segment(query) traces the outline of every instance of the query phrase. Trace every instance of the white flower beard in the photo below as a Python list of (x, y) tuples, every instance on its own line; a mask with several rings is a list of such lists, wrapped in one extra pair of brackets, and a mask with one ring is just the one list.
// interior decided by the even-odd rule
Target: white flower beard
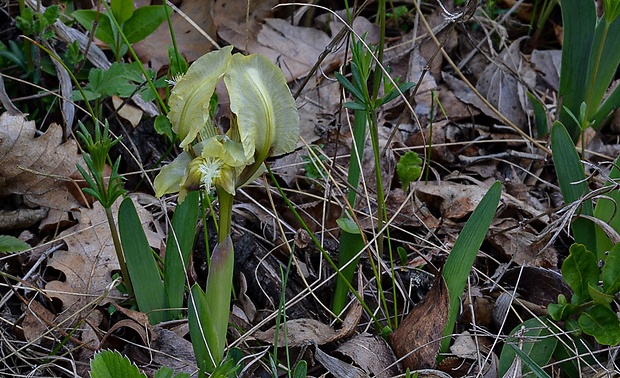
[(204, 163), (200, 164), (199, 169), (201, 173), (201, 183), (205, 190), (209, 190), (213, 187), (213, 182), (220, 177), (223, 163), (221, 160), (217, 159), (218, 160), (207, 159)]

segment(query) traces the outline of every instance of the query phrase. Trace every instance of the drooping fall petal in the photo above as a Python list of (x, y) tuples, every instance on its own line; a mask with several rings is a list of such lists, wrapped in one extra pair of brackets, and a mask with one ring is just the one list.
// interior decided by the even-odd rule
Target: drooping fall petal
[(173, 162), (163, 167), (157, 176), (154, 181), (155, 192), (157, 197), (161, 197), (165, 194), (178, 192), (181, 188), (183, 181), (187, 165), (190, 163), (191, 159), (188, 153), (182, 152)]

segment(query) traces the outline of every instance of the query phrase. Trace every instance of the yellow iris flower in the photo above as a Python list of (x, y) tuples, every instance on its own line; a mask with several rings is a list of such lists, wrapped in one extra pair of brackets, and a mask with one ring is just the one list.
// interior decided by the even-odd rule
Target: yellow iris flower
[[(217, 51), (209, 53), (195, 61), (184, 76), (177, 81), (169, 100), (170, 110), (168, 117), (181, 142), (180, 146), (185, 150), (172, 162), (163, 168), (154, 181), (156, 196), (178, 192), (180, 202), (190, 190), (221, 188), (234, 196), (236, 189), (250, 181), (261, 172), (264, 160), (270, 156), (277, 156), (290, 152), (296, 147), (299, 137), (299, 118), (295, 104), (283, 74), (279, 68), (266, 58), (258, 55), (245, 56), (231, 53), (232, 47), (228, 46)], [(223, 78), (230, 98), (231, 124), (225, 135), (211, 122), (209, 104), (217, 84)]]

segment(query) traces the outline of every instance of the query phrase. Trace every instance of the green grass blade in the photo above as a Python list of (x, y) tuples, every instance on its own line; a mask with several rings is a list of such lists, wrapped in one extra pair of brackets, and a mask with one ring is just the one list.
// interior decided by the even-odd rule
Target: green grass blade
[(190, 293), (190, 298), (188, 302), (188, 319), (189, 331), (194, 352), (198, 365), (201, 371), (200, 373), (211, 372), (215, 369), (217, 365), (215, 357), (211, 351), (220, 349), (215, 330), (211, 321), (212, 317), (206, 296), (198, 284), (194, 284), (191, 288)]
[[(558, 341), (549, 328), (550, 324), (546, 318), (532, 318), (524, 322), (511, 331), (510, 336), (506, 341), (500, 355), (499, 368), (499, 376), (504, 376), (511, 366), (517, 355), (521, 358), (525, 365), (522, 370), (524, 374), (545, 365), (549, 362), (556, 348)], [(531, 358), (531, 364), (525, 361), (519, 351)], [(515, 336), (521, 329), (525, 330), (519, 336)]]
[(530, 92), (528, 91), (526, 94), (532, 105), (534, 112), (534, 116), (537, 129), (537, 137), (542, 138), (548, 135), (549, 131), (547, 115), (547, 111), (544, 105), (540, 100), (540, 99)]
[[(484, 239), (495, 215), (501, 194), (502, 187), (500, 182), (495, 182), (485, 195), (472, 214), (458, 237), (448, 258), (444, 266), (442, 274), (445, 280), (449, 292), (450, 302), (449, 318), (443, 333), (443, 337), (452, 334), (457, 316), (460, 306), (460, 298), (463, 293), (466, 282), (474, 262), (475, 258)], [(441, 351), (447, 352), (451, 338), (447, 337), (442, 340)]]
[[(555, 122), (552, 128), (551, 135), (551, 144), (553, 152), (553, 159), (560, 187), (565, 203), (571, 203), (578, 200), (590, 191), (589, 190), (583, 166), (580, 160), (572, 140), (563, 124), (559, 122)], [(576, 218), (572, 224), (572, 230), (575, 242), (585, 245), (587, 249), (594, 252), (599, 250), (596, 248), (595, 225), (591, 221), (581, 218)], [(591, 201), (584, 201), (581, 208), (581, 213), (585, 215), (593, 215), (593, 207)]]
[[(346, 282), (350, 283), (352, 279), (360, 257), (354, 258), (364, 246), (364, 242), (362, 236), (358, 234), (349, 233), (343, 230), (339, 242), (338, 268), (341, 268), (350, 261), (354, 260), (342, 271), (342, 275), (337, 275), (332, 308), (334, 313), (338, 314), (343, 310), (347, 300), (347, 295), (349, 291)], [(350, 187), (358, 189), (361, 169), (358, 159), (360, 164), (363, 160), (366, 136), (367, 116), (366, 111), (356, 110), (354, 114), (353, 135), (355, 143), (352, 147), (347, 181)], [(347, 200), (351, 206), (355, 206), (356, 198), (356, 190), (349, 189), (347, 196)]]
[(611, 113), (620, 107), (620, 86), (617, 86), (607, 98), (603, 102), (595, 114), (591, 118), (593, 130), (594, 129), (598, 131), (601, 127), (607, 123), (608, 118)]
[(125, 198), (119, 207), (118, 219), (121, 240), (129, 273), (139, 310), (148, 314), (150, 324), (156, 324), (166, 320), (165, 312), (152, 310), (160, 310), (165, 308), (165, 294), (163, 282), (152, 250), (149, 245), (134, 205), (131, 198)]
[[(614, 190), (609, 193), (605, 194), (605, 197), (600, 197), (594, 211), (594, 216), (609, 224), (614, 230), (620, 233), (620, 191)], [(601, 228), (596, 225), (596, 241), (599, 254), (597, 254), (599, 258), (603, 257), (605, 251), (611, 250), (613, 244), (609, 238)], [(620, 164), (620, 155), (615, 161), (615, 165), (612, 169), (609, 175), (610, 178), (616, 180), (620, 180), (620, 170), (618, 164)], [(612, 185), (613, 184), (607, 181), (606, 186)]]
[(573, 141), (577, 141), (580, 131), (580, 127), (570, 116), (564, 106), (575, 114), (579, 114), (579, 109), (586, 96), (588, 75), (584, 74), (590, 71), (590, 59), (592, 55), (596, 21), (596, 12), (594, 2), (578, 0), (560, 0), (563, 24), (563, 42), (559, 94), (561, 104), (559, 120), (565, 125)]
[[(597, 26), (593, 44), (590, 66), (590, 71), (588, 74), (588, 83), (592, 86), (591, 95), (585, 99), (590, 102), (589, 111), (587, 115), (589, 121), (598, 109), (604, 96), (616, 73), (620, 60), (620, 27), (620, 16), (605, 30), (606, 23), (601, 20)], [(597, 56), (600, 48), (600, 57)]]
[(537, 378), (551, 378), (540, 366), (536, 364), (530, 356), (521, 350), (517, 347), (511, 344), (510, 345), (517, 355), (522, 359), (523, 363), (529, 367)]
[[(186, 279), (185, 271), (188, 267), (191, 251), (194, 244), (195, 233), (199, 208), (198, 204), (199, 192), (195, 191), (189, 193), (185, 199), (176, 209), (172, 221), (172, 231), (168, 236), (164, 265), (164, 285), (166, 296), (167, 308), (176, 309), (183, 306), (184, 290)], [(168, 320), (178, 318), (181, 314), (179, 310), (170, 310), (167, 315)]]

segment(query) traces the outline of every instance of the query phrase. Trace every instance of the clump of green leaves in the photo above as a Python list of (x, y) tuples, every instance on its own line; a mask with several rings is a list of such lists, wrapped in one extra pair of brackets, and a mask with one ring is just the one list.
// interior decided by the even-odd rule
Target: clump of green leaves
[[(130, 361), (127, 357), (123, 356), (117, 351), (105, 350), (96, 354), (90, 363), (91, 369), (91, 378), (108, 378), (113, 377), (136, 378), (147, 378), (146, 374), (140, 372), (137, 366)], [(155, 378), (189, 378), (191, 374), (185, 373), (179, 373), (175, 375), (173, 369), (166, 367), (162, 367), (152, 376)]]
[[(111, 12), (102, 12), (98, 10), (77, 10), (72, 14), (76, 21), (80, 23), (83, 27), (92, 32), (95, 24), (95, 20), (97, 20), (96, 27), (94, 31), (96, 37), (108, 45), (114, 52), (117, 62), (127, 51), (129, 46), (126, 44), (125, 40), (130, 44), (138, 42), (144, 39), (158, 28), (166, 19), (166, 15), (164, 7), (159, 5), (144, 6), (134, 10), (134, 0), (112, 0), (110, 3)], [(112, 20), (113, 16), (117, 23)], [(120, 30), (116, 25), (120, 25)]]
[(42, 40), (50, 40), (54, 35), (54, 31), (48, 28), (57, 20), (60, 15), (60, 9), (58, 5), (52, 5), (47, 7), (43, 13), (34, 12), (31, 8), (27, 7), (23, 8), (21, 15), (16, 17), (16, 25), (24, 34), (37, 36)]
[(586, 334), (594, 337), (599, 344), (606, 345), (615, 345), (620, 343), (620, 320), (611, 305), (620, 289), (620, 244), (616, 244), (610, 251), (601, 268), (596, 255), (581, 244), (573, 244), (570, 248), (570, 255), (562, 265), (562, 276), (573, 292), (570, 302), (563, 294), (558, 297), (558, 303), (548, 305), (548, 313), (554, 321), (563, 321), (568, 330), (581, 330)]
[[(135, 94), (140, 94), (145, 101), (150, 101), (155, 99), (156, 95), (149, 87), (144, 85), (146, 80), (143, 76), (142, 71), (137, 62), (131, 63), (121, 63), (115, 62), (107, 70), (96, 68), (90, 70), (88, 77), (88, 83), (83, 89), (87, 101), (96, 100), (105, 97), (116, 95), (122, 98), (128, 98)], [(148, 76), (153, 82), (156, 88), (160, 88), (166, 86), (165, 78), (156, 79), (156, 73), (150, 69), (146, 71)], [(73, 91), (74, 100), (79, 100), (83, 99), (82, 94), (78, 91)]]
[[(304, 155), (300, 157), (304, 163), (304, 170), (306, 173), (306, 177), (311, 180), (319, 180), (324, 179), (328, 176), (323, 167), (323, 163), (328, 160), (325, 155), (321, 154), (320, 150), (323, 146), (312, 146), (312, 155)], [(320, 163), (315, 160), (319, 159)]]
[(412, 151), (408, 151), (407, 153), (401, 156), (397, 164), (397, 174), (402, 184), (405, 191), (407, 191), (411, 182), (413, 182), (420, 178), (422, 170), (423, 161), (418, 155), (418, 154)]

